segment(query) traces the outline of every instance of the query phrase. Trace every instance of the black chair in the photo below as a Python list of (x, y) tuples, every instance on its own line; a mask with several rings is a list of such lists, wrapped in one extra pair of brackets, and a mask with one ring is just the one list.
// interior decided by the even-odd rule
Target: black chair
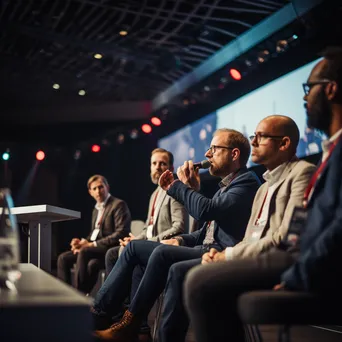
[[(322, 297), (316, 295), (301, 292), (281, 291), (276, 291), (269, 290), (265, 291), (252, 291), (241, 295), (238, 301), (238, 309), (240, 317), (243, 323), (250, 327), (256, 327), (259, 325), (279, 325), (278, 338), (278, 342), (290, 342), (290, 327), (296, 325), (341, 325), (342, 318), (335, 312), (334, 307), (340, 308), (341, 301), (336, 301), (336, 298)], [(259, 331), (258, 337), (259, 341), (263, 340)]]

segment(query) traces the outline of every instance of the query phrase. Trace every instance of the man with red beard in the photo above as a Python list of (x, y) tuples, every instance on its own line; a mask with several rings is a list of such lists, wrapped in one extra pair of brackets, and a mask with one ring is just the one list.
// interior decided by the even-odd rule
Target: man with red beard
[[(130, 236), (120, 240), (120, 247), (115, 247), (108, 250), (106, 254), (106, 273), (108, 275), (116, 263), (119, 253), (119, 248), (123, 249), (131, 240), (142, 240), (159, 241), (170, 238), (176, 235), (186, 232), (188, 229), (188, 214), (183, 205), (178, 202), (166, 194), (166, 193), (159, 185), (152, 194), (150, 198), (147, 217), (143, 231), (139, 235), (135, 236), (130, 233)], [(162, 148), (156, 148), (151, 152), (150, 174), (152, 183), (158, 185), (159, 178), (164, 171), (169, 170), (172, 172), (174, 168), (173, 164), (174, 158), (172, 153)]]
[[(123, 250), (131, 240), (146, 240), (158, 242), (189, 231), (188, 230), (189, 215), (182, 204), (178, 202), (167, 194), (159, 185), (152, 194), (150, 198), (147, 217), (144, 229), (139, 235), (135, 236), (130, 232), (130, 236), (120, 240), (120, 246), (114, 247), (108, 250), (105, 257), (106, 273), (108, 276), (114, 266)], [(156, 148), (151, 152), (150, 174), (152, 183), (158, 185), (159, 178), (164, 171), (169, 170), (171, 173), (174, 169), (173, 164), (174, 158), (172, 153), (162, 148)], [(139, 336), (139, 341), (146, 341), (150, 339), (150, 330), (146, 317), (141, 324)], [(141, 277), (143, 272), (143, 268), (137, 266), (134, 272), (134, 277)], [(121, 318), (122, 312), (112, 319), (115, 321)], [(132, 293), (135, 293), (136, 289), (133, 285)], [(126, 301), (125, 306), (128, 305)]]
[[(304, 192), (302, 205), (294, 210), (288, 229), (288, 233), (280, 248), (274, 248), (253, 258), (229, 260), (219, 263), (212, 263), (194, 268), (189, 272), (186, 279), (184, 300), (194, 330), (196, 342), (223, 341), (245, 342), (243, 328), (237, 310), (237, 301), (241, 294), (254, 290), (270, 289), (279, 290), (310, 292), (324, 295), (324, 302), (336, 302), (340, 297), (340, 282), (342, 275), (340, 264), (342, 253), (342, 180), (341, 174), (342, 166), (342, 48), (328, 48), (323, 54), (323, 59), (315, 65), (307, 81), (303, 85), (308, 127), (320, 130), (329, 137), (322, 144), (322, 160)], [(222, 314), (216, 309), (221, 306)]]

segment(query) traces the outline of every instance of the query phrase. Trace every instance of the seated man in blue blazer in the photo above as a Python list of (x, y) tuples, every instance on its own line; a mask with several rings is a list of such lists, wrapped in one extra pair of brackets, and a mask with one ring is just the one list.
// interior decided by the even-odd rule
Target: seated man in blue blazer
[[(176, 273), (185, 275), (186, 271), (196, 265), (200, 264), (202, 255), (212, 247), (222, 250), (229, 246), (233, 246), (242, 239), (249, 216), (255, 194), (261, 183), (254, 173), (247, 170), (245, 166), (250, 154), (250, 143), (240, 132), (228, 129), (219, 129), (214, 134), (210, 147), (205, 155), (210, 163), (210, 173), (221, 178), (220, 188), (211, 200), (180, 181), (175, 182), (166, 193), (181, 203), (196, 220), (206, 220), (203, 228), (191, 234), (181, 234), (182, 240), (186, 240), (187, 246), (172, 246), (158, 242), (133, 240), (125, 248), (113, 269), (95, 298), (92, 310), (96, 321), (101, 317), (111, 317), (119, 310), (132, 280), (132, 288), (136, 290), (131, 297), (130, 305), (122, 320), (108, 329), (96, 332), (97, 337), (104, 340), (110, 340), (121, 341), (134, 339), (138, 332), (141, 321), (148, 314), (157, 298), (164, 289), (169, 274), (175, 265), (177, 269)], [(170, 290), (169, 295), (176, 296), (182, 285), (182, 278)], [(137, 279), (134, 269), (142, 266), (146, 268), (142, 279)], [(194, 188), (199, 189), (199, 177), (194, 180), (195, 184)], [(179, 241), (172, 239), (172, 243)]]
[[(323, 151), (322, 160), (303, 194), (303, 205), (294, 211), (289, 225), (287, 237), (283, 240), (283, 248), (275, 248), (254, 258), (224, 261), (196, 267), (189, 272), (186, 279), (184, 299), (197, 342), (222, 341), (244, 341), (244, 332), (237, 310), (237, 299), (243, 293), (253, 290), (266, 289), (308, 291), (326, 295), (340, 295), (340, 287), (342, 276), (340, 264), (342, 253), (342, 181), (341, 173), (342, 167), (342, 48), (329, 48), (323, 54), (324, 58), (315, 65), (307, 82), (303, 84), (308, 126), (325, 132), (329, 139), (322, 144)], [(223, 308), (223, 315), (218, 312), (217, 307)]]

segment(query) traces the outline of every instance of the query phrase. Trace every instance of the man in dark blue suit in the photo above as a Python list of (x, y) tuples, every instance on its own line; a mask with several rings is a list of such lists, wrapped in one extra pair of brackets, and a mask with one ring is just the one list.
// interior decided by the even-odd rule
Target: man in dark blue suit
[(195, 219), (206, 221), (202, 229), (191, 234), (185, 234), (173, 239), (165, 240), (161, 243), (149, 241), (132, 241), (127, 245), (110, 274), (96, 296), (92, 310), (95, 320), (101, 317), (110, 317), (118, 311), (127, 293), (128, 285), (132, 281), (131, 303), (122, 320), (108, 329), (95, 332), (98, 338), (105, 340), (116, 341), (129, 341), (135, 338), (142, 320), (149, 312), (168, 281), (168, 289), (165, 294), (165, 311), (169, 313), (171, 319), (177, 320), (181, 328), (182, 323), (181, 317), (176, 314), (183, 311), (181, 301), (181, 292), (183, 280), (187, 271), (196, 265), (200, 264), (202, 255), (213, 247), (222, 250), (229, 246), (233, 246), (243, 237), (255, 194), (260, 185), (260, 181), (254, 173), (246, 169), (246, 165), (250, 152), (250, 143), (240, 132), (228, 129), (220, 129), (215, 132), (210, 147), (205, 155), (210, 163), (210, 174), (221, 178), (220, 189), (211, 200), (197, 192), (200, 186), (198, 172), (194, 170), (192, 162), (187, 162), (177, 170), (178, 178), (183, 179), (182, 174), (188, 174), (186, 185), (181, 180), (173, 181), (168, 173), (165, 177), (165, 183), (161, 181), (163, 174), (160, 179), (160, 184), (164, 189), (168, 189), (167, 193), (181, 203)]
[[(323, 54), (323, 59), (315, 65), (307, 82), (303, 84), (305, 105), (307, 112), (308, 127), (319, 129), (330, 138), (322, 144), (323, 151), (322, 160), (308, 187), (303, 195), (303, 206), (294, 211), (287, 235), (282, 249), (278, 248), (254, 258), (229, 261), (199, 266), (191, 270), (186, 277), (184, 298), (186, 307), (191, 320), (197, 342), (221, 341), (244, 341), (243, 328), (237, 312), (237, 299), (242, 293), (257, 289), (294, 290), (322, 293), (340, 293), (340, 281), (342, 274), (340, 265), (342, 246), (342, 179), (341, 175), (342, 165), (342, 48), (335, 49), (329, 48)], [(217, 307), (222, 307), (223, 314), (218, 313)]]

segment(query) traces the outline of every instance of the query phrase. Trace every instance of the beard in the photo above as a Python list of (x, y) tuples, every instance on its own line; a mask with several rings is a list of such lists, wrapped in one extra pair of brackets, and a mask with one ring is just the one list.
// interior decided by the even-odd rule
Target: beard
[(159, 179), (161, 175), (161, 173), (157, 172), (153, 173), (151, 173), (151, 180), (153, 184), (158, 184)]
[(318, 94), (315, 101), (309, 110), (306, 105), (307, 117), (307, 123), (308, 127), (313, 129), (317, 129), (329, 135), (329, 130), (331, 123), (332, 119), (332, 115), (331, 104), (327, 99), (325, 94), (323, 86), (321, 90)]

